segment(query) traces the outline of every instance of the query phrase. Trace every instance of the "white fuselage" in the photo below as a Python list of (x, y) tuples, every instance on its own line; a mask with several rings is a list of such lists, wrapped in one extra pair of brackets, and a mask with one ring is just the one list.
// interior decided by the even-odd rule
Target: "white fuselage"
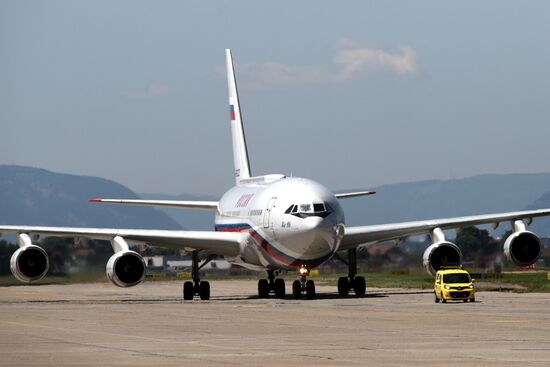
[(330, 259), (337, 250), (344, 233), (344, 213), (336, 198), (328, 189), (316, 182), (301, 178), (287, 178), (281, 175), (273, 175), (249, 179), (238, 186), (232, 188), (224, 194), (220, 200), (215, 221), (215, 231), (243, 232), (246, 236), (246, 243), (239, 256), (228, 260), (233, 263), (255, 270), (268, 269), (293, 269), (301, 267), (312, 268), (321, 264)]

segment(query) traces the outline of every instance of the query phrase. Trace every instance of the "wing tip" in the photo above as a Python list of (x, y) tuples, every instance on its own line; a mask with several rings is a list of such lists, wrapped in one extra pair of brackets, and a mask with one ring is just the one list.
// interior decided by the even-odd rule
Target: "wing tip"
[(98, 198), (92, 198), (87, 201), (93, 203), (98, 203), (102, 202), (102, 199)]

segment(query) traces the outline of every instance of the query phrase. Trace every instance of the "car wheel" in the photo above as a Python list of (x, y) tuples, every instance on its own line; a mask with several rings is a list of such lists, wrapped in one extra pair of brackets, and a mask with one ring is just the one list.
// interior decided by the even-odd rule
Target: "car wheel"
[(439, 303), (440, 300), (439, 299), (437, 296), (437, 294), (438, 293), (434, 292), (434, 299), (435, 303)]

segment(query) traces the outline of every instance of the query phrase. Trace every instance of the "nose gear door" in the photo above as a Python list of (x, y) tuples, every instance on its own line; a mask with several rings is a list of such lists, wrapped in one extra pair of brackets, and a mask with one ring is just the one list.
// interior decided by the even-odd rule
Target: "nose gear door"
[(276, 197), (274, 197), (270, 199), (264, 212), (263, 221), (263, 226), (264, 228), (268, 228), (270, 227), (271, 217), (271, 213), (275, 205)]

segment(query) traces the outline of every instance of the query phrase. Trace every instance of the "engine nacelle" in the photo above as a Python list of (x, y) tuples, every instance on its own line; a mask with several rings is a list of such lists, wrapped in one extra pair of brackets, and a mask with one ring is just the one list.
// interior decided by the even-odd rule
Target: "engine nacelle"
[(106, 272), (109, 279), (112, 283), (120, 287), (129, 287), (134, 286), (142, 282), (145, 276), (146, 268), (145, 262), (141, 255), (133, 251), (128, 250), (126, 251), (121, 251), (114, 254), (109, 260), (106, 267)]
[(527, 231), (517, 231), (510, 235), (506, 240), (504, 246), (504, 252), (508, 260), (520, 266), (528, 266), (534, 264), (539, 259), (541, 252), (541, 245), (538, 236), (531, 232)]
[(459, 248), (453, 243), (445, 241), (441, 241), (430, 245), (425, 251), (423, 255), (423, 264), (426, 270), (431, 276), (435, 276), (436, 272), (443, 267), (448, 266), (462, 266), (462, 254)]
[(47, 273), (49, 269), (49, 258), (45, 250), (38, 246), (32, 244), (20, 248), (14, 252), (10, 260), (10, 266), (12, 274), (19, 280), (25, 282), (29, 282), (43, 278)]

